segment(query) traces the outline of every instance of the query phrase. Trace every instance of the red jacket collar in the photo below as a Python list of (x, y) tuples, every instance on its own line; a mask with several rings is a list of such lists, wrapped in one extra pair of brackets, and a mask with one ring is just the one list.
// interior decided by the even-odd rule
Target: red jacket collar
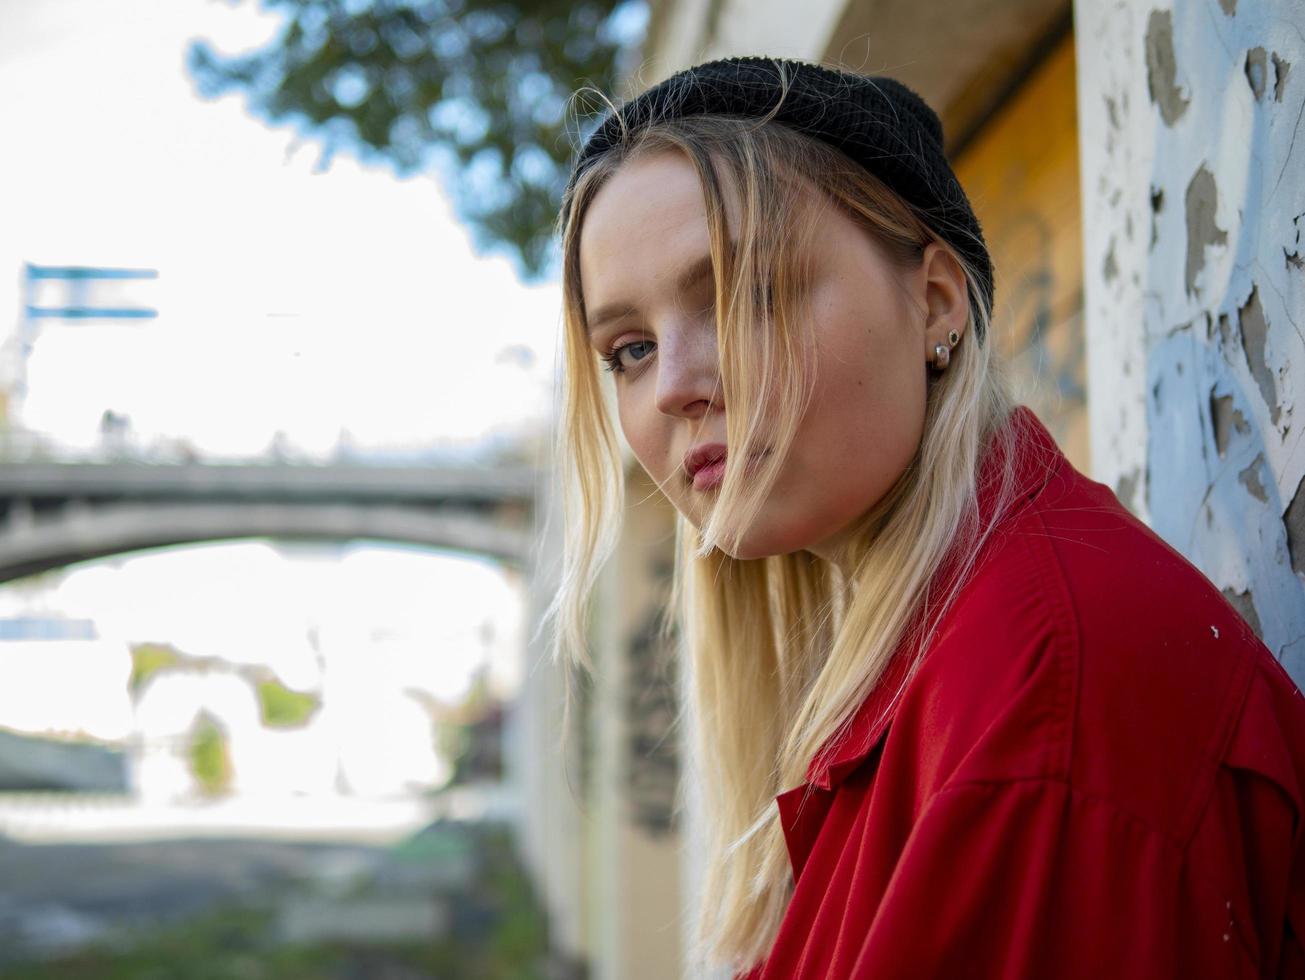
[[(885, 672), (869, 696), (809, 764), (806, 783), (826, 791), (836, 786), (871, 754), (888, 728), (900, 699), (895, 699), (909, 673), (924, 658), (904, 644), (894, 654)], [(1011, 444), (1016, 455), (1013, 471), (1016, 485), (1016, 503), (998, 524), (1005, 525), (1036, 496), (1066, 460), (1049, 432), (1033, 412), (1020, 405), (1012, 411), (1007, 423), (1014, 437)], [(1004, 442), (986, 452), (980, 463), (977, 485), (977, 501), (980, 514), (986, 518), (993, 510), (1000, 487), (999, 482), (1005, 456)], [(941, 579), (947, 575), (950, 563), (945, 562), (938, 574)]]

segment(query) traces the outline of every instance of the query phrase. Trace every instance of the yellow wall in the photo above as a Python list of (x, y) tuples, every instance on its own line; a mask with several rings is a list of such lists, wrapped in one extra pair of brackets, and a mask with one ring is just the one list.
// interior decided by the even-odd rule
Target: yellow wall
[(1062, 40), (1021, 88), (952, 163), (979, 216), (995, 264), (995, 336), (1012, 369), (1017, 395), (1044, 421), (1073, 463), (1084, 472), (1089, 471), (1086, 371), (1082, 314), (1083, 288), (1074, 43), (1071, 35)]

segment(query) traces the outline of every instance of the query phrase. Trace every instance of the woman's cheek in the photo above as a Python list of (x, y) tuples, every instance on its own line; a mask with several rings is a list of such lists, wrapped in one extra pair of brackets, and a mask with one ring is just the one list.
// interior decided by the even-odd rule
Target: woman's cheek
[(660, 484), (664, 483), (669, 475), (666, 471), (666, 450), (657, 444), (655, 433), (648, 431), (648, 427), (627, 416), (623, 413), (621, 417), (623, 434), (636, 459), (651, 479)]

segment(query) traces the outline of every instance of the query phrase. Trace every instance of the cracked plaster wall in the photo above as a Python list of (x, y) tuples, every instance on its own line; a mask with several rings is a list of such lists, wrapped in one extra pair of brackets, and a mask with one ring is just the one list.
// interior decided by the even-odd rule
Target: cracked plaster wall
[(1176, 2), (1077, 0), (1075, 7), (1084, 238), (1090, 429), (1094, 475), (1207, 575), (1247, 619), (1298, 682), (1305, 686), (1305, 131), (1305, 7), (1296, 0), (1191, 0)]

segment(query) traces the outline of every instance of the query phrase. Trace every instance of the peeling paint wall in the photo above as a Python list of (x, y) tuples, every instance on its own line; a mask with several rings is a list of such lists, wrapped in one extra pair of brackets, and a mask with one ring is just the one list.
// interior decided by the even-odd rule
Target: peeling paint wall
[(1296, 0), (1197, 0), (1162, 2), (1080, 0), (1075, 4), (1084, 235), (1090, 429), (1094, 475), (1207, 574), (1258, 632), (1299, 683), (1305, 686), (1305, 271), (1305, 8)]

